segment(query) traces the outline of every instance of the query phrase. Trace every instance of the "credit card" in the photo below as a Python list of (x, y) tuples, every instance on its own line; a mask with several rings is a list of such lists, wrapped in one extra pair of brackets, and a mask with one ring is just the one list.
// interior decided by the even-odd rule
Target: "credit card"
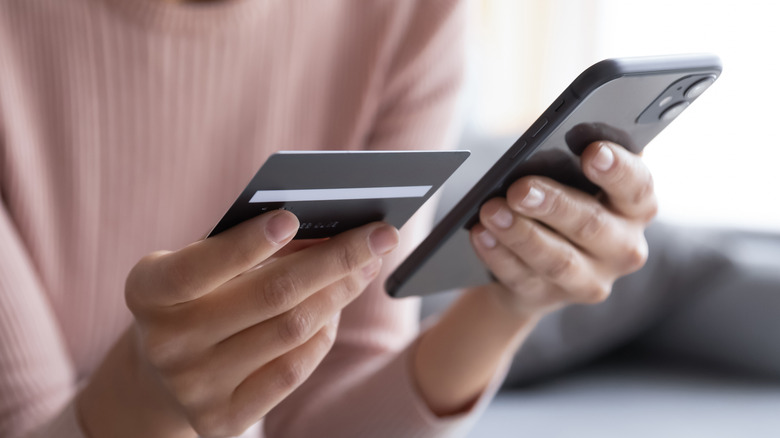
[(272, 210), (283, 209), (290, 211), (298, 217), (301, 225), (295, 239), (325, 238), (374, 221), (384, 221), (399, 228), (427, 201), (468, 157), (469, 151), (284, 151), (273, 154), (257, 172), (250, 182), (209, 235), (210, 237), (246, 220)]

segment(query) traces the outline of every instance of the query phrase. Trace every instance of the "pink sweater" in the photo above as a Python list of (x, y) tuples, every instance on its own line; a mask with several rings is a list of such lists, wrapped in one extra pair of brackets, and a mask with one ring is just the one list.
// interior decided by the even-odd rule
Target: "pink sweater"
[[(82, 437), (71, 400), (132, 318), (124, 303), (123, 286), (128, 270), (145, 254), (158, 249), (176, 249), (205, 235), (269, 154), (280, 149), (368, 149), (439, 148), (447, 146), (456, 91), (461, 78), (463, 5), (449, 0), (242, 0), (196, 5), (173, 5), (157, 0), (0, 0), (0, 432), (0, 436)], [(310, 380), (245, 436), (296, 436), (371, 436), (406, 437), (447, 435), (470, 421), (489, 398), (496, 383), (469, 414), (443, 419), (434, 417), (416, 392), (409, 373), (408, 348), (417, 335), (417, 301), (387, 299), (378, 281), (344, 311), (335, 347)], [(420, 219), (403, 231), (406, 250), (425, 227)]]

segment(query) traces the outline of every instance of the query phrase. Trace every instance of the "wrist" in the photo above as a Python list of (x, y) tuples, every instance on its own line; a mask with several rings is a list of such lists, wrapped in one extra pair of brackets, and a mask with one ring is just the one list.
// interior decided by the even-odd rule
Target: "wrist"
[(91, 377), (89, 382), (77, 397), (75, 403), (81, 426), (87, 436), (91, 438), (114, 437), (163, 437), (190, 438), (196, 436), (185, 417), (177, 408), (175, 402), (150, 373), (135, 347), (133, 329), (129, 329), (123, 334)]
[(454, 414), (469, 409), (493, 380), (535, 325), (539, 318), (536, 314), (522, 314), (508, 310), (503, 302), (490, 290), (484, 286), (463, 292), (461, 296), (420, 339), (414, 352), (413, 373), (422, 397), (434, 413), (441, 416)]
[(530, 326), (534, 327), (543, 316), (549, 312), (534, 306), (530, 306), (517, 298), (512, 292), (508, 290), (499, 283), (491, 283), (485, 285), (479, 286), (472, 289), (467, 292), (479, 296), (481, 301), (485, 303), (481, 310), (490, 316), (486, 318), (496, 319), (508, 327), (513, 327), (518, 332), (522, 332)]
[(525, 326), (529, 324), (533, 326), (546, 315), (559, 309), (566, 304), (558, 301), (551, 302), (535, 303), (533, 299), (529, 299), (512, 292), (500, 283), (496, 282), (474, 288), (471, 292), (483, 295), (485, 300), (492, 305), (486, 308), (494, 317), (514, 321), (521, 326)]

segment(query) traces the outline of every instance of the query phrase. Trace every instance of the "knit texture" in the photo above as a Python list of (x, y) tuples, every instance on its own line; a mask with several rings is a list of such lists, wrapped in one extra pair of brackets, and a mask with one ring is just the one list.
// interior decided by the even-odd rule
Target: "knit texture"
[[(462, 72), (463, 5), (451, 0), (241, 0), (194, 4), (168, 4), (158, 0), (0, 0), (0, 327), (0, 436), (82, 437), (72, 399), (132, 319), (124, 303), (124, 281), (131, 267), (144, 255), (158, 249), (177, 249), (200, 238), (213, 226), (269, 154), (279, 150), (437, 149), (450, 144), (454, 103)], [(495, 389), (495, 383), (471, 413), (444, 419), (434, 417), (417, 394), (409, 372), (408, 347), (418, 334), (417, 300), (389, 300), (381, 289), (382, 278), (426, 231), (426, 219), (417, 216), (402, 232), (402, 246), (375, 284), (344, 311), (335, 347), (315, 374), (247, 436), (302, 436), (375, 436), (404, 437), (448, 435), (470, 421)]]

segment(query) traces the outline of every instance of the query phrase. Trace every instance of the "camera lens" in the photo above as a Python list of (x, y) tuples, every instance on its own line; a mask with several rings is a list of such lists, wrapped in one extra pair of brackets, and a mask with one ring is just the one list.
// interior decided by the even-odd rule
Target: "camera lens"
[(715, 76), (710, 76), (698, 81), (693, 84), (685, 91), (684, 96), (688, 99), (694, 100), (701, 95), (715, 80)]
[(673, 105), (670, 107), (661, 114), (659, 118), (663, 121), (670, 121), (675, 118), (691, 104), (687, 100)]

